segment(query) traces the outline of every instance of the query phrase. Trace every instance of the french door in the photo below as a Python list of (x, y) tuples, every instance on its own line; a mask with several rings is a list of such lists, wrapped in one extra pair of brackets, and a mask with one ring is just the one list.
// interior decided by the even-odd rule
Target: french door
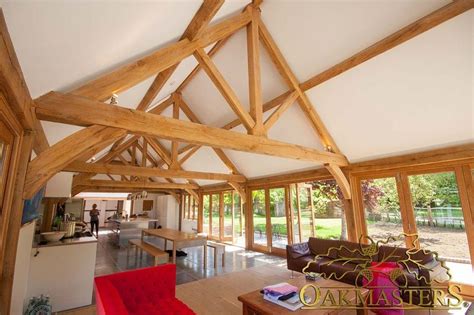
[(252, 222), (251, 226), (253, 230), (252, 237), (252, 249), (279, 254), (284, 254), (286, 247), (290, 240), (289, 226), (291, 230), (291, 224), (288, 224), (289, 218), (289, 204), (287, 199), (288, 191), (288, 187), (275, 187), (271, 188), (259, 189), (251, 191), (251, 208), (252, 214), (251, 216)]
[[(240, 198), (236, 199), (235, 197), (235, 193), (231, 191), (227, 191), (223, 192), (218, 192), (204, 195), (203, 202), (203, 232), (207, 233), (209, 238), (220, 241), (231, 242), (233, 243), (234, 238), (234, 234), (241, 236), (243, 231), (242, 228), (242, 222), (240, 204)], [(236, 228), (235, 224), (239, 224)], [(236, 215), (238, 220), (235, 220)]]

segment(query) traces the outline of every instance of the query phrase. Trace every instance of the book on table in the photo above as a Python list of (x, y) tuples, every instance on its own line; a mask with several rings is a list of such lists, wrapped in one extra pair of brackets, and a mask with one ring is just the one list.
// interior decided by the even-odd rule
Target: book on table
[(286, 308), (292, 311), (295, 311), (299, 309), (303, 306), (299, 299), (298, 288), (291, 285), (287, 283), (280, 283), (274, 285), (265, 287), (263, 290), (263, 297), (265, 300), (281, 306)]

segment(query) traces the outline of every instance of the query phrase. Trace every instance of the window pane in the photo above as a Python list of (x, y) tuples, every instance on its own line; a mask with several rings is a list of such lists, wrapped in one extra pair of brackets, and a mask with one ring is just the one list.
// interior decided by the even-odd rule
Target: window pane
[(229, 191), (223, 194), (224, 200), (224, 237), (232, 237), (232, 195)]
[(374, 179), (364, 180), (361, 182), (363, 199), (363, 203), (368, 234), (374, 241), (381, 240), (385, 240), (390, 236), (397, 236), (403, 233), (403, 225), (401, 217), (399, 197), (398, 194), (396, 180), (393, 176), (388, 178)]
[(315, 214), (315, 233), (317, 238), (336, 239), (346, 239), (347, 232), (345, 219), (343, 205), (340, 199), (341, 194), (335, 180), (328, 180), (324, 181), (317, 181), (310, 183), (313, 188), (313, 202)]
[(209, 234), (209, 219), (210, 201), (210, 196), (208, 195), (204, 195), (203, 198), (203, 232)]
[(269, 189), (270, 199), (270, 209), (272, 233), (272, 247), (280, 248), (285, 249), (288, 242), (288, 238), (286, 216), (285, 190), (286, 189), (282, 188)]
[(219, 207), (220, 199), (220, 195), (218, 194), (213, 194), (212, 197), (212, 207), (211, 212), (212, 216), (211, 221), (211, 226), (212, 228), (211, 235), (216, 238), (219, 238), (220, 224)]
[(245, 217), (242, 210), (243, 210), (241, 206), (241, 198), (239, 194), (238, 193), (234, 193), (234, 235), (233, 239), (234, 243), (235, 244), (239, 246), (245, 246)]
[(312, 223), (312, 210), (310, 207), (309, 196), (310, 198), (309, 189), (305, 187), (299, 187), (299, 197), (300, 211), (301, 221), (300, 221), (302, 232), (302, 242), (308, 241), (309, 237), (313, 236), (314, 234)]
[(254, 236), (254, 244), (266, 246), (267, 245), (266, 228), (265, 194), (265, 190), (256, 190), (252, 191), (252, 204), (253, 214)]
[(469, 263), (470, 259), (467, 237), (465, 230), (464, 219), (459, 196), (455, 174), (452, 172), (441, 173), (417, 175), (409, 176), (411, 195), (414, 208), (417, 228), (421, 247), (426, 247), (431, 250), (438, 252), (441, 257), (449, 261), (453, 261)]
[(293, 217), (293, 243), (297, 243), (302, 241), (300, 235), (300, 228), (298, 216), (299, 215), (297, 197), (297, 192), (296, 185), (291, 185), (291, 194)]
[(184, 199), (183, 208), (182, 215), (183, 213), (183, 218), (186, 219), (188, 218), (188, 197), (186, 194), (183, 199)]

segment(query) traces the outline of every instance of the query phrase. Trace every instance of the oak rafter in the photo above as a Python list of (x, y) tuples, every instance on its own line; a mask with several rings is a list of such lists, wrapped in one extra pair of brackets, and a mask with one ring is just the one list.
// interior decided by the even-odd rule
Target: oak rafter
[(129, 109), (114, 105), (110, 105), (69, 94), (63, 94), (55, 92), (51, 92), (36, 100), (36, 111), (40, 118), (47, 120), (72, 124), (87, 126), (98, 124), (110, 127), (123, 128), (132, 133), (202, 145), (241, 151), (323, 163), (331, 163), (339, 165), (347, 165), (347, 160), (344, 156), (330, 152), (323, 152), (310, 148), (269, 139), (262, 137), (254, 136), (174, 119)]
[[(204, 0), (198, 11), (193, 18), (185, 31), (179, 40), (186, 39), (193, 41), (204, 29), (210, 23), (212, 19), (224, 3), (224, 0)], [(138, 105), (137, 110), (146, 110), (157, 96), (163, 87), (178, 67), (181, 61), (178, 61), (176, 64), (162, 72), (158, 73), (151, 85)]]

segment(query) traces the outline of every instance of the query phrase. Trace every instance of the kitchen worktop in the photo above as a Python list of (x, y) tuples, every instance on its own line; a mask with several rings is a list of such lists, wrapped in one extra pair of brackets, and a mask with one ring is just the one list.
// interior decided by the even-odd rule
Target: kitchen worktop
[(124, 218), (110, 219), (107, 221), (112, 222), (121, 223), (130, 222), (135, 222), (137, 223), (142, 222), (146, 222), (157, 221), (157, 219), (155, 219), (144, 217), (137, 217), (139, 218), (135, 218), (123, 219)]
[(93, 236), (88, 236), (73, 238), (64, 238), (58, 241), (54, 242), (48, 242), (45, 244), (39, 244), (40, 236), (41, 235), (36, 235), (35, 238), (34, 243), (34, 247), (39, 248), (57, 246), (73, 245), (89, 243), (95, 243), (97, 242), (97, 238)]

